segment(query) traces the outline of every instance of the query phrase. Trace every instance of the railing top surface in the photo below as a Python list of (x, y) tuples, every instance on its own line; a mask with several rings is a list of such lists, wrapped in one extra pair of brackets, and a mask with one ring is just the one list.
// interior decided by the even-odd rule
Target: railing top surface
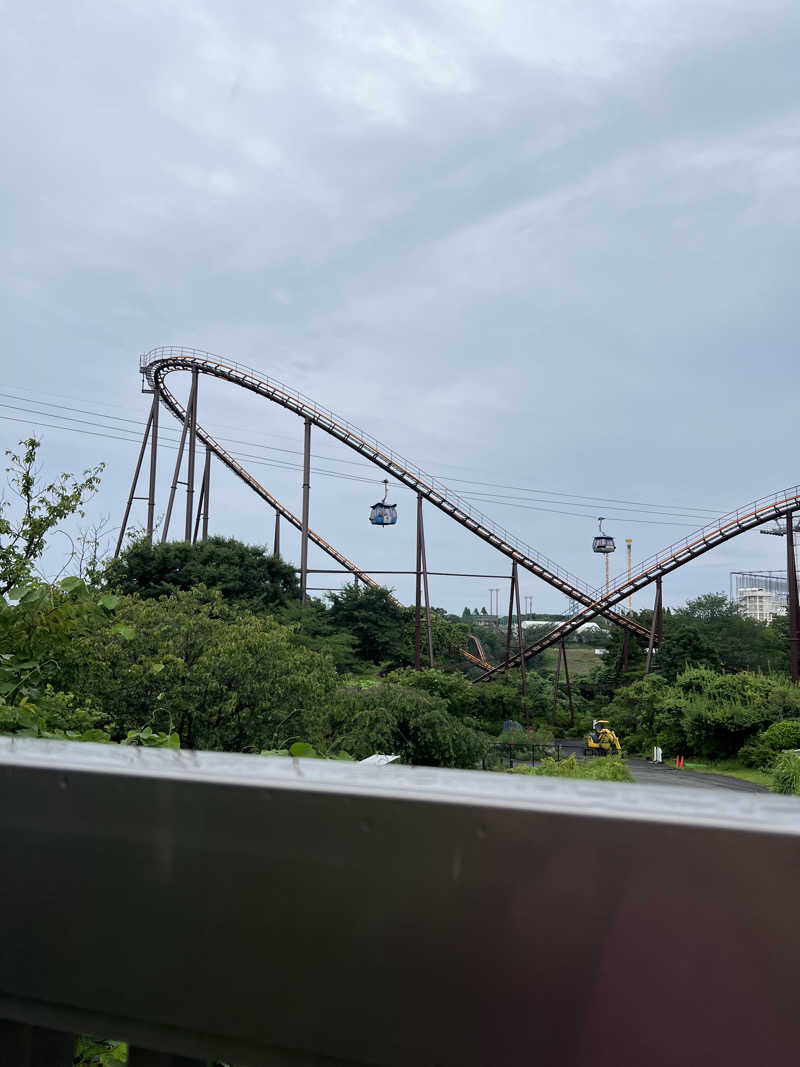
[(800, 836), (800, 803), (795, 798), (684, 788), (605, 783), (473, 771), (391, 765), (384, 767), (334, 761), (263, 757), (254, 755), (168, 750), (0, 736), (0, 766), (67, 774), (71, 772), (156, 779), (189, 783), (372, 798), (413, 801), (553, 814), (689, 825)]
[(534, 561), (560, 579), (585, 593), (591, 592), (589, 584), (531, 546), (515, 534), (476, 508), (444, 483), (369, 433), (308, 396), (261, 371), (213, 353), (184, 346), (159, 346), (141, 355), (139, 359), (140, 371), (150, 375), (152, 366), (160, 361), (179, 360), (194, 360), (213, 363), (224, 369), (232, 370), (285, 395), (324, 419), (336, 424), (401, 468), (488, 531), (528, 558)]

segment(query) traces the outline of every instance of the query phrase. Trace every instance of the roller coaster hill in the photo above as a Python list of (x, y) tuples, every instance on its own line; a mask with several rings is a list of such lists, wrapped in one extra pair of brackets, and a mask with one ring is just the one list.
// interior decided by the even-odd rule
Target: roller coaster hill
[[(160, 539), (169, 538), (179, 485), (185, 485), (182, 540), (194, 542), (208, 537), (212, 458), (222, 464), (275, 513), (274, 551), (280, 553), (281, 520), (300, 532), (300, 595), (305, 604), (310, 573), (348, 574), (366, 586), (377, 586), (376, 575), (414, 573), (416, 580), (415, 615), (415, 665), (421, 667), (423, 630), (427, 640), (427, 663), (434, 666), (429, 588), (429, 578), (447, 573), (427, 570), (423, 505), (435, 508), (510, 562), (508, 627), (505, 659), (495, 666), (488, 663), (478, 641), (476, 653), (461, 649), (461, 654), (482, 669), (474, 683), (487, 683), (509, 669), (520, 668), (524, 694), (527, 662), (553, 645), (559, 647), (559, 665), (566, 638), (600, 615), (624, 630), (623, 651), (631, 633), (648, 640), (647, 671), (662, 637), (662, 585), (664, 577), (733, 538), (778, 519), (785, 523), (789, 598), (790, 663), (793, 682), (800, 676), (800, 609), (795, 569), (793, 516), (800, 508), (800, 487), (796, 486), (767, 495), (711, 522), (614, 578), (609, 575), (601, 588), (593, 588), (490, 519), (436, 478), (331, 410), (265, 374), (208, 352), (182, 346), (156, 347), (140, 357), (142, 388), (153, 397), (114, 554), (120, 551), (135, 498), (147, 500), (146, 536), (152, 541), (155, 533), (156, 495), (159, 467), (159, 421), (164, 412), (179, 422), (180, 434)], [(371, 507), (370, 519), (376, 526), (396, 523), (396, 507), (388, 501), (389, 479), (411, 490), (416, 496), (416, 566), (414, 571), (367, 572), (309, 526), (312, 429), (335, 439), (384, 473), (385, 496)], [(220, 380), (276, 405), (303, 421), (302, 514), (297, 516), (271, 493), (198, 419), (201, 376)], [(520, 608), (519, 570), (533, 574), (580, 606), (575, 613), (525, 647)], [(655, 587), (652, 626), (647, 630), (632, 617), (614, 610), (621, 602), (651, 585)], [(313, 543), (337, 565), (333, 570), (309, 569), (308, 546)], [(601, 528), (594, 546), (609, 558), (610, 539)], [(175, 382), (181, 375), (189, 377), (188, 398), (182, 403)], [(147, 455), (147, 497), (135, 495)], [(512, 619), (516, 617), (516, 648), (512, 650)], [(198, 471), (197, 454), (204, 449), (203, 469)]]

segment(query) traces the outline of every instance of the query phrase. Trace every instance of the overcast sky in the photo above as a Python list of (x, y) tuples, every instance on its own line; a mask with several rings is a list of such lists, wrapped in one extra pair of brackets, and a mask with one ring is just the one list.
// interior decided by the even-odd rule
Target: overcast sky
[[(634, 0), (337, 2), (78, 0), (62, 5), (0, 1), (0, 77), (3, 81), (2, 439), (8, 447), (40, 425), (46, 468), (77, 470), (102, 459), (108, 467), (92, 513), (118, 526), (148, 405), (139, 390), (138, 355), (159, 344), (191, 344), (259, 368), (316, 398), (454, 485), (485, 512), (593, 585), (602, 579), (602, 560), (589, 551), (597, 517), (641, 559), (717, 514), (800, 480), (796, 459), (800, 136), (800, 4), (773, 0)], [(389, 531), (369, 527), (368, 506), (381, 495), (380, 474), (316, 433), (311, 526), (365, 568), (411, 568), (414, 560), (413, 496), (396, 489), (401, 522)], [(199, 399), (199, 420), (254, 460), (252, 472), (292, 509), (299, 510), (302, 425), (271, 406), (204, 380)], [(665, 602), (727, 588), (729, 570), (783, 567), (783, 541), (753, 532), (669, 577)], [(262, 544), (272, 539), (272, 516), (229, 475), (214, 468), (211, 530)], [(509, 564), (443, 518), (426, 512), (429, 567), (506, 574)], [(487, 604), (493, 580), (434, 579), (433, 601), (452, 610)], [(521, 584), (540, 610), (563, 610), (563, 597), (529, 576)], [(160, 511), (175, 453), (162, 452)], [(400, 596), (413, 598), (411, 579), (395, 579)], [(297, 540), (286, 533), (284, 551), (296, 560)]]

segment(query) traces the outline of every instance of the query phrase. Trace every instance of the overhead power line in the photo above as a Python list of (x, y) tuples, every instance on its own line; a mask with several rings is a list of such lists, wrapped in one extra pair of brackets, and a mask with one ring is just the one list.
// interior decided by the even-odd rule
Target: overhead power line
[[(138, 444), (141, 436), (124, 427), (116, 426), (31, 410), (30, 414), (40, 416), (35, 420), (0, 415), (0, 420), (81, 434), (129, 443)], [(302, 465), (278, 460), (270, 460), (260, 456), (234, 451), (231, 455), (250, 464), (271, 469), (298, 472), (302, 470)], [(571, 517), (594, 519), (594, 515), (590, 513), (565, 511), (548, 507), (509, 501), (498, 501), (504, 505), (545, 513), (558, 514)], [(313, 472), (320, 476), (373, 485), (379, 480), (338, 471), (332, 471), (325, 468), (314, 468)], [(624, 521), (648, 525), (665, 525), (691, 527), (695, 524), (678, 521), (674, 522), (633, 518), (627, 515)], [(174, 450), (178, 449), (176, 441), (162, 441), (162, 446)], [(41, 422), (41, 416), (60, 421)], [(65, 420), (80, 425), (63, 425)], [(18, 411), (25, 412), (29, 409), (13, 408)], [(0, 407), (9, 408), (13, 406), (0, 404)], [(96, 429), (84, 429), (87, 425)]]

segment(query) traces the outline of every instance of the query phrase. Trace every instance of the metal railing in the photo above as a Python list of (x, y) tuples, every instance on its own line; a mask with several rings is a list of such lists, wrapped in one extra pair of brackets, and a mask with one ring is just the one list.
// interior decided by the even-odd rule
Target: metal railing
[(488, 745), (488, 755), (482, 759), (482, 769), (487, 770), (498, 762), (506, 763), (509, 768), (519, 765), (535, 766), (537, 760), (541, 763), (546, 757), (558, 761), (562, 760), (561, 745), (556, 743), (533, 743), (532, 742), (499, 742)]
[[(755, 794), (564, 780), (534, 776), (340, 763), (0, 738), (0, 923), (0, 1063), (14, 1067), (64, 1067), (71, 1062), (71, 1033), (129, 1040), (131, 1067), (217, 1060), (239, 1065), (334, 1065), (477, 1067), (518, 1062), (520, 1050), (535, 1047), (538, 1061), (571, 1067), (610, 1063), (673, 1064), (677, 1041), (698, 1062), (794, 1064), (800, 1039), (795, 980), (800, 938), (794, 916), (800, 873), (800, 800)], [(624, 1005), (625, 1026), (607, 1024), (609, 1005)]]

